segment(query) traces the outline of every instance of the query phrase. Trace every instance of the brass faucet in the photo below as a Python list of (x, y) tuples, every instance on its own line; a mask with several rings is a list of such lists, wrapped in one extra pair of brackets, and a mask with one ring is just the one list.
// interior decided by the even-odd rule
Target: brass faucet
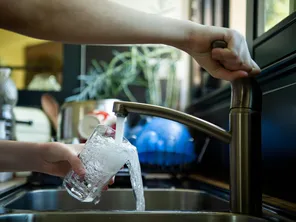
[[(262, 93), (259, 85), (254, 78), (242, 78), (236, 80), (231, 83), (232, 88), (231, 101), (229, 116), (230, 131), (227, 131), (209, 122), (185, 113), (164, 107), (140, 103), (130, 102), (114, 102), (113, 111), (119, 116), (126, 116), (130, 113), (135, 113), (160, 117), (179, 122), (202, 132), (212, 137), (229, 144), (230, 146), (230, 212), (258, 216), (262, 216), (262, 202), (261, 179), (261, 120), (262, 98)], [(221, 47), (220, 43), (215, 47)]]

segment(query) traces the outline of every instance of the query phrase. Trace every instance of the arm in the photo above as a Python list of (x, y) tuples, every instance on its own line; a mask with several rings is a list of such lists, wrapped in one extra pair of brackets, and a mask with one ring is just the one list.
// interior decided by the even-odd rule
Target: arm
[(0, 141), (0, 172), (32, 171), (46, 173), (59, 176), (64, 176), (71, 168), (80, 175), (83, 175), (85, 172), (82, 164), (80, 160), (77, 155), (82, 149), (84, 145), (67, 145), (59, 143), (30, 143), (26, 142), (4, 141)]
[(38, 161), (40, 161), (36, 158), (39, 154), (38, 155), (39, 148), (38, 144), (21, 142), (5, 141), (0, 141), (0, 171), (4, 172), (7, 171), (9, 172), (14, 171), (27, 171), (36, 170), (36, 166), (39, 165)]
[(191, 23), (167, 18), (136, 11), (107, 0), (53, 0), (47, 1), (25, 0), (20, 1), (2, 0), (0, 2), (1, 13), (0, 20), (0, 26), (13, 31), (37, 38), (74, 43), (99, 44), (150, 43), (177, 44), (185, 39)]
[[(224, 28), (200, 25), (189, 21), (173, 19), (141, 12), (122, 6), (107, 0), (52, 0), (48, 1), (28, 0), (15, 1), (9, 0), (0, 0), (1, 13), (0, 18), (0, 27), (32, 37), (50, 40), (73, 43), (88, 44), (144, 44), (148, 43), (157, 44), (166, 44), (181, 49), (189, 54), (204, 68), (215, 77), (231, 80), (235, 78), (247, 76), (249, 74), (258, 74), (260, 70), (256, 63), (251, 59), (245, 39), (238, 32)], [(228, 44), (228, 49), (217, 49), (211, 50), (211, 43), (215, 40), (225, 40)]]

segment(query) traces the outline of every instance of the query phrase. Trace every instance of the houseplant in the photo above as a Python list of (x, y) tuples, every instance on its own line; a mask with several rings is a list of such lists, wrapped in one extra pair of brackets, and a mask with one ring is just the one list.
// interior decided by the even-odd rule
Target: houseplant
[[(180, 52), (174, 48), (165, 46), (158, 46), (154, 47), (144, 46), (131, 46), (130, 50), (122, 52), (114, 51), (114, 57), (108, 64), (104, 61), (92, 60), (92, 66), (86, 75), (80, 75), (79, 78), (83, 83), (84, 87), (75, 90), (76, 94), (66, 99), (66, 101), (103, 100), (104, 99), (117, 98), (120, 93), (123, 93), (129, 101), (138, 101), (129, 88), (132, 86), (139, 86), (146, 90), (146, 102), (155, 105), (161, 105), (176, 109), (178, 104), (179, 86), (176, 76), (176, 63), (180, 57)], [(167, 67), (167, 78), (164, 93), (162, 88), (164, 88), (158, 76), (159, 72), (164, 64), (164, 60)]]

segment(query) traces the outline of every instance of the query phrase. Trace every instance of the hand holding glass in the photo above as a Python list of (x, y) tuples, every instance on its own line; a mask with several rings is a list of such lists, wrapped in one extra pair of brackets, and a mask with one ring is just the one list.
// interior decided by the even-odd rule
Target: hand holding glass
[(70, 195), (83, 202), (90, 202), (99, 203), (102, 189), (107, 186), (110, 180), (122, 167), (128, 160), (129, 154), (131, 149), (136, 149), (124, 138), (121, 144), (115, 144), (115, 131), (111, 127), (104, 125), (98, 125), (87, 141), (84, 148), (79, 155), (80, 158), (85, 168), (86, 173), (84, 178), (80, 178), (74, 171), (70, 171), (66, 176), (63, 183), (64, 186)]

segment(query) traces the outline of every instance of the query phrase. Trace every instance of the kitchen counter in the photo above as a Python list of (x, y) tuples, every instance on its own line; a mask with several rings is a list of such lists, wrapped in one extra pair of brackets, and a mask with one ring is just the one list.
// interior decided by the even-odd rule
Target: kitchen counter
[(19, 187), (25, 184), (26, 184), (27, 180), (27, 178), (25, 177), (15, 177), (8, 181), (2, 182), (0, 184), (0, 195), (2, 195), (2, 194)]

